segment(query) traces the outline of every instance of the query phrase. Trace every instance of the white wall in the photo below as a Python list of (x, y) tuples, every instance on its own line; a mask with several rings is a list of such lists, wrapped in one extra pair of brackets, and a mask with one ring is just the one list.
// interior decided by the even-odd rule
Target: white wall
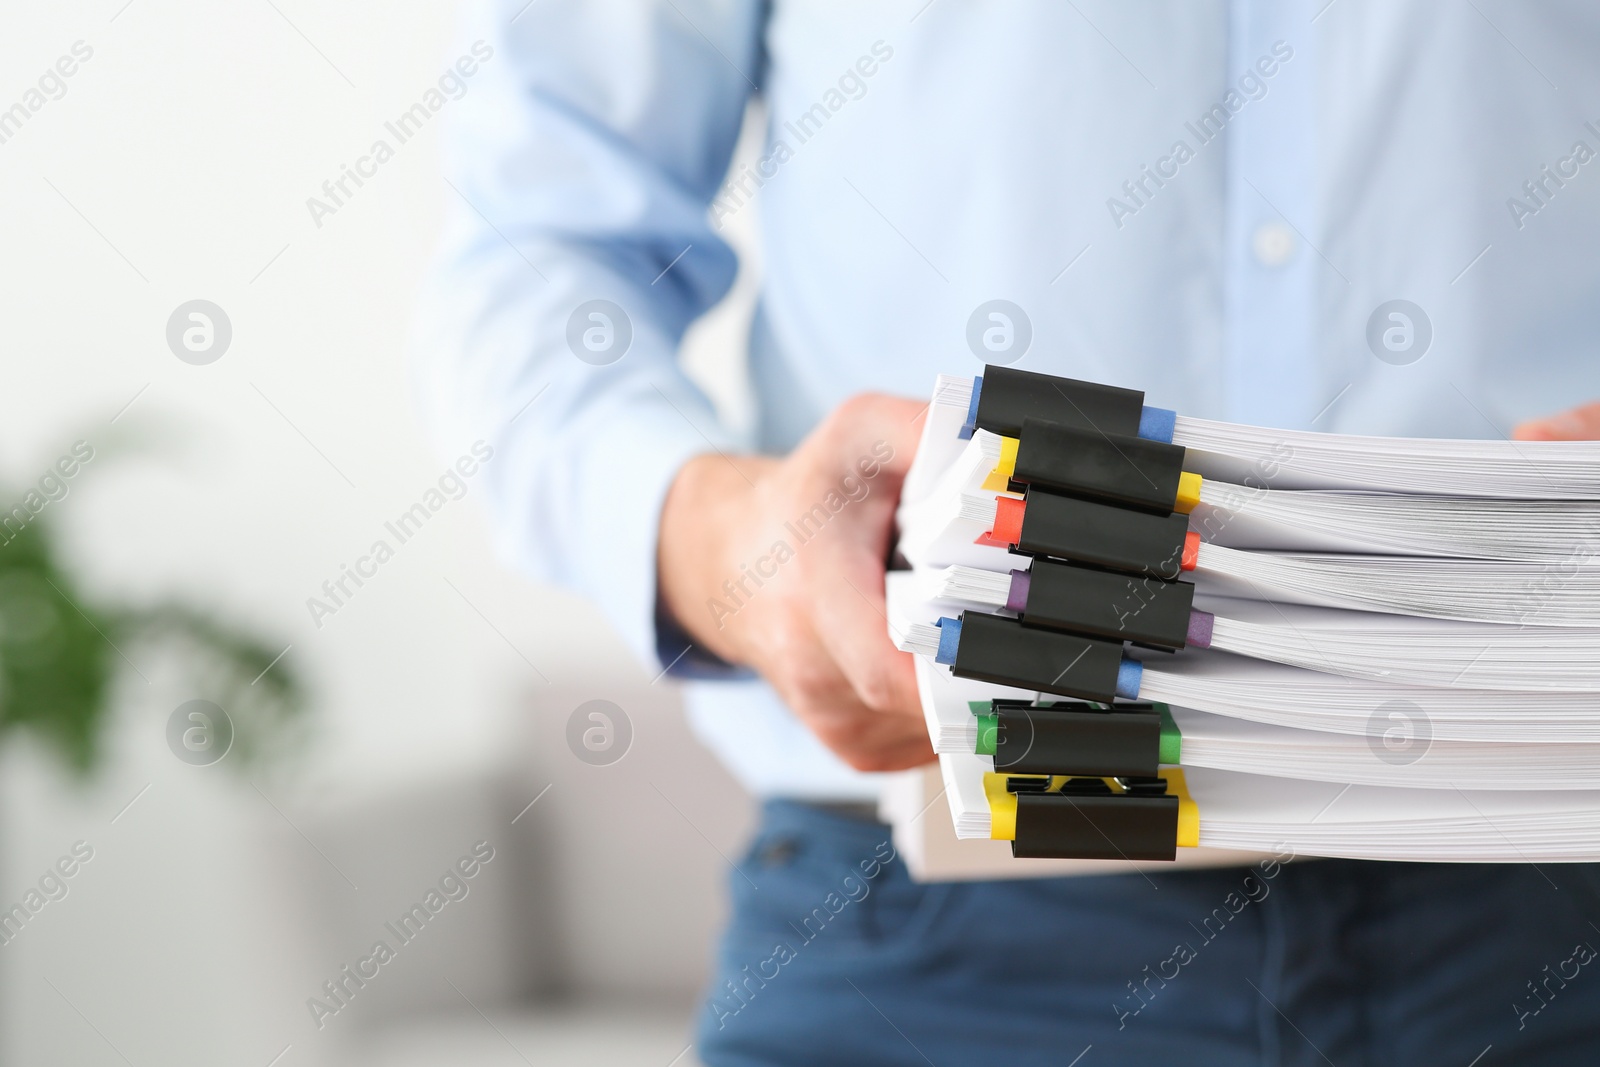
[[(449, 5), (401, 2), (207, 4), (192, 0), (10, 5), (0, 18), (0, 109), (81, 39), (94, 54), (0, 150), (0, 367), (0, 480), (30, 482), (76, 436), (101, 450), (68, 498), (50, 507), (96, 597), (115, 602), (176, 594), (223, 608), (281, 640), (317, 694), (314, 738), (303, 763), (257, 782), (177, 762), (161, 738), (167, 712), (188, 695), (154, 664), (125, 686), (106, 773), (88, 788), (69, 786), (28, 746), (7, 751), (0, 779), (0, 901), (9, 901), (80, 836), (98, 849), (68, 895), (0, 953), (0, 1048), (9, 1063), (266, 1063), (289, 1043), (294, 1064), (333, 1061), (306, 1026), (303, 1000), (398, 890), (449, 858), (458, 829), (502, 819), (509, 848), (565, 910), (541, 933), (528, 878), (462, 903), (461, 951), (496, 942), (503, 919), (548, 958), (499, 957), (485, 980), (506, 995), (553, 982), (579, 991), (687, 989), (704, 970), (705, 941), (719, 914), (723, 860), (749, 823), (747, 802), (687, 736), (667, 682), (655, 686), (586, 604), (508, 573), (493, 561), (473, 497), (447, 507), (320, 630), (304, 602), (435, 480), (445, 464), (429, 452), (413, 413), (403, 355), (411, 298), (432, 245), (442, 199), (433, 128), (406, 146), (337, 214), (315, 227), (304, 201), (438, 77), (450, 37)], [(566, 714), (588, 696), (605, 696), (636, 710), (637, 750), (612, 768), (584, 767), (558, 746)], [(173, 308), (195, 297), (217, 302), (232, 320), (232, 346), (215, 364), (194, 367), (173, 357), (163, 334)], [(736, 409), (740, 395), (736, 359), (752, 279), (744, 278), (737, 306), (697, 331), (692, 360)], [(455, 803), (408, 846), (363, 830), (428, 802), (429, 789)], [(505, 804), (553, 781), (552, 792), (513, 830)], [(684, 811), (632, 802), (645, 774)], [(109, 446), (120, 433), (142, 434), (156, 444), (117, 459)], [(368, 868), (369, 887), (351, 890), (334, 867)], [(662, 931), (650, 898), (680, 919)]]

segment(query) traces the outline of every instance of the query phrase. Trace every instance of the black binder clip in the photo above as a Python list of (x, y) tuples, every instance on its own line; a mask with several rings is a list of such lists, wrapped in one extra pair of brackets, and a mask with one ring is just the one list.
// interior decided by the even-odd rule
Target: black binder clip
[(1190, 536), (1188, 516), (1180, 513), (1157, 515), (1035, 488), (1030, 490), (1025, 501), (1010, 497), (998, 498), (990, 543), (1009, 545), (1022, 554), (1068, 560), (1141, 576), (1171, 581), (1193, 566), (1199, 543), (1198, 535)]
[[(1123, 703), (1106, 707), (1087, 703), (1063, 702), (1041, 707), (1022, 701), (996, 700), (991, 703), (988, 723), (980, 723), (979, 755), (993, 755), (995, 770), (1002, 773), (1092, 776), (1083, 780), (1099, 782), (1101, 776), (1125, 777), (1129, 782), (1142, 782), (1152, 778), (1166, 791), (1161, 779), (1155, 778), (1160, 762), (1163, 717), (1155, 703)], [(990, 724), (994, 732), (984, 734)]]
[(1134, 436), (1139, 433), (1144, 404), (1144, 392), (991, 365), (973, 385), (977, 391), (973, 425), (1001, 436), (1018, 437), (1025, 419), (1033, 417), (1085, 430)]
[(1011, 844), (1015, 858), (1058, 858), (1148, 860), (1172, 861), (1176, 856), (1180, 800), (1167, 791), (1165, 779), (1153, 779), (1162, 786), (1159, 794), (1148, 780), (1137, 782), (1134, 789), (1115, 790), (1102, 778), (1087, 779), (1098, 786), (1073, 786), (1083, 779), (1071, 778), (1054, 792), (1016, 792), (1015, 836)]
[(935, 661), (950, 666), (956, 676), (1087, 700), (1109, 702), (1118, 696), (1136, 699), (1143, 667), (1136, 661), (1123, 655), (1121, 642), (1025, 626), (1016, 619), (966, 610), (959, 619), (940, 619), (940, 647)]
[[(1155, 649), (1177, 651), (1188, 644), (1195, 588), (1191, 583), (1130, 576), (1077, 564), (1037, 559), (1028, 572), (1013, 572), (1013, 596), (1020, 604), (1020, 617), (1024, 624), (1128, 642)], [(1018, 586), (1025, 586), (1025, 595), (1018, 596)]]
[(1030, 417), (1023, 420), (1014, 466), (1009, 479), (1012, 488), (1039, 486), (1076, 496), (1092, 499), (1166, 516), (1176, 510), (1186, 448), (1097, 429), (1083, 429)]

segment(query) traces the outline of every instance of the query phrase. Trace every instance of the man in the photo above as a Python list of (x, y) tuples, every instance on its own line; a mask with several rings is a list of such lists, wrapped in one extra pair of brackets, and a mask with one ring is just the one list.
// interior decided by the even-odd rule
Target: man
[[(1600, 1053), (1600, 981), (1576, 962), (1600, 943), (1600, 880), (1591, 868), (1292, 862), (1212, 935), (1205, 921), (1240, 888), (1244, 869), (961, 885), (911, 885), (871, 815), (877, 773), (929, 760), (910, 664), (884, 635), (883, 568), (895, 499), (919, 430), (920, 403), (938, 372), (980, 373), (980, 358), (1146, 390), (1150, 402), (1193, 415), (1320, 431), (1430, 436), (1568, 438), (1600, 435), (1600, 408), (1529, 422), (1600, 392), (1600, 162), (1600, 11), (1579, 3), (1217, 0), (1147, 4), (678, 0), (509, 0), (476, 8), (468, 35), (494, 49), (453, 114), (446, 173), (454, 187), (444, 259), (424, 298), (423, 385), (447, 437), (502, 424), (490, 501), (504, 553), (536, 574), (593, 595), (642, 655), (688, 679), (693, 723), (766, 807), (762, 830), (731, 881), (734, 911), (696, 1046), (706, 1063), (1377, 1063), (1575, 1063)], [(757, 420), (748, 434), (725, 427), (673, 358), (685, 328), (728, 290), (737, 266), (718, 229), (738, 211), (760, 212), (765, 279), (748, 349)], [(759, 94), (769, 117), (759, 162), (722, 183), (747, 104)], [(786, 530), (835, 494), (801, 539)]]

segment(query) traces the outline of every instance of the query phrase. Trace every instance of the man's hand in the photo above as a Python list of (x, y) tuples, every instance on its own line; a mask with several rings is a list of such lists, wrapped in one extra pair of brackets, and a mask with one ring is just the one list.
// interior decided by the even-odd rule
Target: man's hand
[(1515, 439), (1533, 441), (1576, 440), (1591, 440), (1600, 439), (1600, 403), (1591, 403), (1547, 418), (1526, 422), (1516, 427), (1512, 434)]
[(870, 393), (844, 402), (786, 458), (702, 455), (684, 465), (668, 493), (661, 520), (658, 554), (659, 584), (665, 606), (696, 643), (727, 660), (755, 668), (826, 745), (855, 769), (880, 771), (919, 766), (933, 758), (917, 694), (911, 657), (894, 649), (885, 623), (884, 566), (901, 485), (914, 453), (924, 404)]

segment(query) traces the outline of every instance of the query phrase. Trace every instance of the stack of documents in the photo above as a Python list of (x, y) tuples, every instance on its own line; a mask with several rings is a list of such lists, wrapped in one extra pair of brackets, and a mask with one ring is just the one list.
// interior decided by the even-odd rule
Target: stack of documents
[(1219, 849), (1378, 859), (1526, 862), (1600, 860), (1600, 443), (1412, 440), (1288, 432), (1191, 419), (1145, 405), (1140, 393), (991, 366), (980, 379), (940, 376), (899, 511), (899, 554), (907, 568), (888, 575), (889, 627), (897, 646), (916, 655), (919, 688), (956, 836), (1009, 842), (1015, 858), (1148, 861)]

